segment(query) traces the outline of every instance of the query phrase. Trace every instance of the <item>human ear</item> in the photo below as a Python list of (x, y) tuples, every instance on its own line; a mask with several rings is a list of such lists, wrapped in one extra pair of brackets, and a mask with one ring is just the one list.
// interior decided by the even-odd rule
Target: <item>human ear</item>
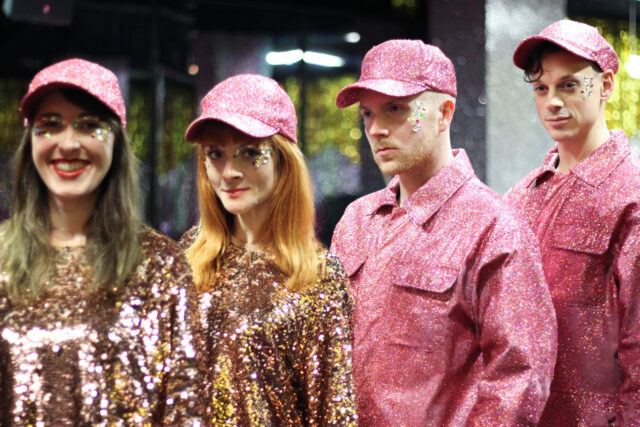
[(614, 73), (610, 70), (602, 72), (601, 76), (602, 84), (601, 88), (600, 93), (601, 100), (606, 100), (610, 98), (613, 93), (614, 85)]
[(440, 132), (445, 131), (449, 126), (452, 120), (455, 109), (455, 104), (452, 98), (448, 98), (441, 103), (439, 107), (440, 115), (438, 126)]

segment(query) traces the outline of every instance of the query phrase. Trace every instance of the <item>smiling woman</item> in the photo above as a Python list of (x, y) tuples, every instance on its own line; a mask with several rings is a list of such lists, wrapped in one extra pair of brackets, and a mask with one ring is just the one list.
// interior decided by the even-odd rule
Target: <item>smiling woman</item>
[(75, 58), (46, 67), (34, 77), (20, 107), (27, 128), (15, 155), (14, 187), (10, 218), (0, 226), (0, 403), (0, 425), (67, 425), (124, 424), (166, 425), (199, 423), (203, 406), (198, 403), (197, 365), (190, 332), (191, 322), (187, 308), (188, 294), (194, 291), (186, 259), (173, 241), (142, 225), (137, 215), (135, 159), (125, 134), (126, 120), (125, 106), (115, 74), (97, 64)]

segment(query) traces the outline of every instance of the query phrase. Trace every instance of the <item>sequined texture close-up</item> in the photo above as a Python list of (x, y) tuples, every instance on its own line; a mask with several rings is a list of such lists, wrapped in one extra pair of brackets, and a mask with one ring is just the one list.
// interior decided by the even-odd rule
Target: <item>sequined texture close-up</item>
[[(223, 256), (221, 262), (223, 279), (216, 288), (202, 293), (198, 297), (198, 315), (203, 334), (197, 334), (203, 341), (196, 344), (202, 352), (206, 371), (206, 394), (208, 398), (211, 423), (216, 426), (330, 426), (355, 426), (357, 422), (351, 370), (351, 336), (350, 321), (352, 301), (347, 291), (348, 283), (343, 269), (337, 260), (321, 251), (318, 255), (323, 270), (317, 284), (298, 293), (285, 289), (286, 276), (276, 264), (272, 255), (239, 247), (232, 244)], [(196, 236), (193, 228), (180, 242), (187, 248)]]
[(557, 146), (550, 150), (542, 166), (532, 171), (504, 197), (531, 226), (539, 240), (545, 272), (558, 319), (558, 356), (549, 399), (540, 426), (579, 425), (607, 425), (615, 419), (615, 425), (636, 425), (640, 417), (640, 404), (637, 395), (640, 384), (640, 313), (637, 306), (640, 301), (640, 208), (637, 203), (640, 192), (640, 161), (632, 153), (628, 140), (622, 131), (611, 131), (611, 137), (595, 151), (564, 174), (554, 171), (559, 159)]
[[(111, 295), (98, 291), (89, 295), (84, 290), (93, 277), (83, 247), (58, 249), (55, 269), (46, 296), (25, 306), (12, 303), (6, 295), (0, 293), (0, 424), (22, 426), (129, 425), (200, 425), (203, 408), (200, 398), (200, 388), (188, 307), (189, 293), (194, 291), (187, 262), (175, 242), (150, 230), (141, 232), (143, 260), (128, 278), (122, 291)], [(4, 269), (0, 274), (3, 283), (9, 278)]]

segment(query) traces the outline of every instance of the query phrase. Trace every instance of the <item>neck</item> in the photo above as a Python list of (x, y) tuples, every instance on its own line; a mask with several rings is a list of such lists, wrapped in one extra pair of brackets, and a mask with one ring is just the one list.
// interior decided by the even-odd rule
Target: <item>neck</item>
[(590, 155), (602, 145), (610, 138), (610, 134), (603, 117), (597, 124), (592, 127), (586, 135), (577, 135), (574, 139), (566, 141), (557, 141), (559, 160), (557, 171), (561, 173), (566, 173), (575, 165)]
[(234, 223), (232, 235), (235, 244), (249, 249), (266, 250), (265, 245), (262, 241), (263, 233), (263, 227), (266, 218), (262, 215), (260, 215), (254, 211), (243, 214), (238, 214), (234, 216)]
[(433, 151), (426, 161), (417, 167), (413, 168), (398, 175), (399, 179), (399, 198), (398, 202), (399, 206), (403, 205), (407, 198), (421, 187), (438, 172), (450, 161), (453, 159), (453, 153), (448, 143), (440, 148)]
[(81, 246), (85, 245), (88, 231), (88, 222), (93, 214), (97, 200), (96, 196), (80, 198), (81, 199), (63, 199), (49, 195), (49, 212), (51, 224), (50, 237), (51, 242), (54, 247)]

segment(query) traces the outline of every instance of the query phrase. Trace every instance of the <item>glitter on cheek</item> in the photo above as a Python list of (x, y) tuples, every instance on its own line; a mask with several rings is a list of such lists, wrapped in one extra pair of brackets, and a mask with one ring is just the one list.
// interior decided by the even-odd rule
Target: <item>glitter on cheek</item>
[(254, 163), (254, 167), (259, 168), (263, 165), (266, 165), (268, 162), (270, 158), (271, 149), (267, 143), (263, 142), (264, 143), (261, 143), (259, 147), (260, 151), (261, 154), (259, 155)]
[(418, 109), (412, 111), (410, 117), (406, 120), (412, 124), (412, 132), (418, 132), (421, 127), (420, 119), (423, 119), (426, 112), (427, 111), (422, 102), (416, 100), (416, 104)]
[(581, 93), (584, 99), (587, 99), (592, 93), (594, 83), (594, 79), (593, 77), (585, 76), (584, 79), (584, 83), (585, 87), (581, 90)]

